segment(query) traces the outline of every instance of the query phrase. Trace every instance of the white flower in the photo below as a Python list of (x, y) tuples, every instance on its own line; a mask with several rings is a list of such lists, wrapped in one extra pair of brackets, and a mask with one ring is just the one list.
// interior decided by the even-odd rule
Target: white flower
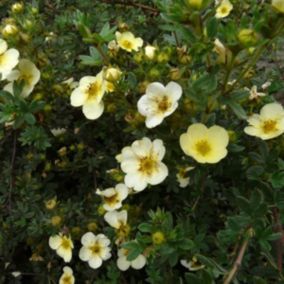
[(196, 167), (187, 167), (185, 168), (181, 168), (177, 174), (176, 175), (177, 180), (179, 184), (179, 187), (184, 188), (189, 184), (190, 178), (186, 176), (186, 173), (189, 171), (194, 169)]
[(73, 275), (73, 271), (69, 266), (65, 266), (64, 268), (63, 266), (63, 273), (60, 278), (59, 280), (59, 284), (73, 284), (75, 283), (75, 279)]
[(0, 39), (0, 70), (1, 80), (3, 80), (7, 78), (7, 76), (18, 63), (19, 61), (19, 54), (18, 50), (14, 49), (15, 48), (8, 49), (8, 46), (6, 41), (2, 39)]
[(144, 49), (145, 49), (145, 54), (146, 58), (150, 59), (150, 60), (154, 58), (155, 54), (155, 53), (157, 49), (156, 47), (151, 45), (146, 45)]
[(111, 257), (110, 240), (103, 234), (94, 235), (92, 232), (88, 232), (82, 236), (81, 241), (81, 242), (83, 246), (80, 250), (79, 253), (79, 258), (83, 261), (87, 261), (90, 267), (94, 269), (95, 269), (99, 268), (102, 264), (103, 260), (107, 260)]
[(117, 31), (116, 34), (115, 32), (117, 42), (120, 48), (121, 48), (127, 51), (127, 52), (138, 51), (139, 48), (142, 47), (143, 43), (143, 41), (140, 37), (136, 38), (134, 36), (131, 32), (125, 32), (121, 33)]
[(166, 165), (161, 162), (165, 154), (166, 150), (163, 144), (163, 141), (159, 139), (156, 139), (152, 142), (149, 138), (145, 137), (143, 139), (134, 141), (131, 146), (125, 147), (122, 150), (120, 159), (121, 167), (122, 171), (126, 173), (124, 181), (127, 186), (135, 191), (141, 191), (145, 189), (148, 184), (156, 185), (164, 181), (168, 174), (168, 169)]
[(72, 255), (73, 243), (70, 237), (68, 237), (59, 233), (58, 235), (52, 236), (49, 239), (49, 245), (51, 249), (56, 250), (56, 252), (60, 257), (64, 259), (65, 262), (70, 262), (72, 258)]
[(112, 227), (118, 230), (120, 230), (127, 226), (127, 211), (125, 210), (123, 210), (119, 212), (115, 210), (116, 211), (111, 211), (106, 213), (104, 216), (105, 221)]
[(71, 105), (75, 107), (83, 106), (83, 112), (86, 118), (93, 120), (96, 119), (102, 115), (104, 108), (104, 104), (102, 99), (106, 90), (106, 86), (105, 81), (103, 78), (103, 73), (102, 71), (95, 76), (86, 76), (82, 78), (79, 82), (79, 86), (75, 89), (73, 91), (71, 95)]
[(148, 128), (152, 128), (162, 123), (163, 119), (171, 114), (175, 111), (178, 106), (178, 101), (182, 94), (182, 89), (180, 85), (174, 82), (170, 82), (165, 86), (158, 82), (155, 82), (148, 85), (146, 89), (146, 94), (142, 96), (139, 100), (137, 105), (139, 113), (146, 117), (146, 125)]
[(112, 211), (116, 209), (118, 209), (122, 207), (122, 201), (126, 199), (128, 195), (128, 190), (127, 186), (121, 183), (115, 186), (115, 188), (109, 188), (102, 191), (99, 190), (99, 189), (95, 192), (99, 195), (103, 197), (104, 205), (103, 203), (103, 208), (107, 211)]
[(29, 60), (25, 59), (21, 59), (19, 62), (17, 70), (13, 70), (7, 77), (7, 80), (10, 81), (3, 89), (13, 94), (13, 87), (14, 81), (23, 81), (24, 83), (23, 89), (21, 95), (21, 96), (26, 97), (33, 91), (34, 87), (38, 82), (40, 78), (40, 72), (33, 62)]
[(261, 92), (258, 92), (257, 90), (257, 86), (254, 85), (251, 89), (247, 88), (244, 89), (250, 92), (249, 100), (254, 100), (259, 98), (257, 97), (261, 97), (266, 96), (266, 94)]
[(274, 138), (279, 136), (284, 133), (284, 111), (282, 105), (278, 103), (269, 103), (262, 107), (259, 114), (254, 114), (249, 117), (247, 121), (250, 125), (245, 128), (244, 132), (249, 135), (258, 137), (262, 139), (262, 140), (266, 140)]
[(146, 262), (146, 257), (142, 254), (138, 255), (134, 260), (130, 261), (127, 260), (128, 252), (128, 250), (122, 248), (118, 250), (118, 255), (117, 264), (118, 268), (122, 271), (126, 271), (130, 267), (137, 270), (141, 269), (145, 266)]
[(189, 270), (192, 271), (196, 271), (204, 268), (206, 266), (201, 264), (200, 264), (197, 259), (196, 257), (193, 257), (191, 261), (183, 260), (180, 261), (181, 264)]

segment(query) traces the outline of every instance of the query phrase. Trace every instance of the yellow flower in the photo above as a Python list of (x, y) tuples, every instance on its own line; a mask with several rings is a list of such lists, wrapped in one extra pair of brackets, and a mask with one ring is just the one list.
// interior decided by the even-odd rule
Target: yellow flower
[(244, 129), (245, 133), (249, 135), (258, 137), (262, 139), (262, 140), (266, 140), (274, 138), (279, 136), (284, 133), (284, 111), (282, 106), (278, 103), (268, 103), (260, 110), (260, 114), (254, 114), (247, 119), (248, 123), (251, 124)]
[(140, 37), (136, 38), (134, 36), (131, 32), (127, 32), (119, 33), (121, 32), (116, 32), (116, 39), (119, 46), (121, 48), (127, 51), (127, 52), (138, 51), (139, 48), (142, 47), (143, 43), (143, 41)]
[(8, 46), (6, 41), (2, 39), (0, 39), (0, 72), (1, 78), (0, 80), (2, 80), (6, 79), (8, 75), (17, 64), (18, 64), (19, 60), (19, 54), (18, 50), (14, 49), (15, 48), (8, 49)]
[(59, 280), (59, 284), (73, 284), (75, 283), (75, 279), (73, 275), (73, 271), (69, 266), (65, 266), (64, 268), (63, 266), (63, 273), (60, 278)]
[(272, 6), (278, 11), (282, 13), (284, 13), (284, 0), (272, 0)]
[(233, 8), (233, 6), (229, 0), (223, 0), (219, 6), (217, 7), (215, 17), (218, 18), (223, 18), (228, 16)]
[(86, 76), (82, 78), (79, 82), (79, 86), (73, 90), (70, 100), (71, 100), (71, 105), (75, 107), (83, 106), (82, 110), (86, 118), (93, 120), (98, 118), (102, 115), (104, 108), (104, 104), (102, 99), (106, 90), (106, 83), (103, 77), (103, 70), (95, 76)]
[(226, 148), (229, 142), (229, 136), (226, 130), (219, 126), (215, 125), (209, 128), (199, 122), (188, 127), (188, 131), (180, 136), (180, 144), (182, 149), (186, 155), (190, 156), (200, 163), (217, 163), (227, 155), (227, 150)]
[(49, 245), (51, 249), (56, 250), (57, 255), (64, 259), (65, 262), (70, 262), (72, 258), (72, 255), (73, 243), (70, 237), (68, 237), (60, 233), (58, 235), (52, 236), (49, 239)]
[(7, 92), (13, 93), (13, 85), (14, 81), (22, 81), (24, 82), (24, 86), (22, 91), (21, 96), (25, 97), (29, 96), (32, 91), (33, 91), (34, 87), (38, 82), (40, 78), (40, 72), (33, 62), (29, 60), (25, 59), (21, 59), (19, 62), (17, 70), (13, 70), (7, 77), (7, 80), (11, 82), (4, 87), (4, 90), (9, 91)]

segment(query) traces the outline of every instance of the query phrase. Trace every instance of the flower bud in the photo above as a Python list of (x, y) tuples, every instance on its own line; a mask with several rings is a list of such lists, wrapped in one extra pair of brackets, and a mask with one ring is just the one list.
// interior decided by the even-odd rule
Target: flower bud
[(155, 46), (147, 45), (145, 48), (145, 57), (150, 60), (152, 60), (155, 56), (156, 50), (157, 48)]
[(95, 222), (91, 222), (87, 224), (87, 226), (88, 230), (93, 232), (97, 230), (98, 227), (96, 223)]
[(238, 34), (238, 38), (241, 43), (246, 46), (250, 46), (255, 45), (259, 37), (258, 36), (256, 32), (252, 29), (242, 29)]
[(162, 244), (165, 240), (165, 236), (164, 235), (161, 231), (158, 231), (152, 234), (152, 240), (153, 244), (158, 245)]
[(203, 1), (204, 0), (187, 0), (188, 5), (193, 8), (198, 9), (200, 9), (202, 7)]
[(45, 200), (45, 205), (46, 209), (50, 210), (54, 209), (57, 203), (56, 197), (55, 197), (51, 199), (50, 199), (46, 201)]
[(62, 218), (60, 216), (56, 215), (52, 217), (51, 220), (51, 224), (54, 226), (59, 226), (61, 224), (62, 220)]
[(22, 12), (24, 7), (23, 3), (19, 2), (15, 3), (14, 3), (11, 8), (12, 12), (15, 13), (20, 13)]
[(14, 24), (8, 24), (2, 29), (2, 33), (3, 37), (7, 38), (8, 37), (16, 35), (19, 31), (16, 25)]

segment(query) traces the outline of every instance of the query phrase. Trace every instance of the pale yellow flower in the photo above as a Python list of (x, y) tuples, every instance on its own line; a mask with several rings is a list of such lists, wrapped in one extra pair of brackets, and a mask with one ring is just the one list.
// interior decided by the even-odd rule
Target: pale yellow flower
[(122, 248), (118, 250), (118, 255), (117, 264), (118, 268), (122, 271), (125, 271), (129, 269), (129, 267), (131, 267), (136, 270), (142, 269), (145, 266), (146, 262), (146, 257), (142, 254), (138, 255), (135, 259), (131, 261), (127, 260), (128, 252), (128, 250)]
[(146, 45), (148, 46), (145, 46), (144, 50), (146, 58), (152, 60), (154, 57), (157, 49), (156, 47), (151, 45)]
[(64, 259), (65, 262), (70, 262), (72, 258), (72, 255), (73, 243), (70, 237), (64, 235), (60, 233), (57, 235), (51, 236), (49, 239), (49, 245), (51, 249), (56, 250), (57, 255)]
[(59, 284), (73, 284), (75, 283), (75, 279), (73, 275), (73, 271), (69, 266), (65, 266), (64, 268), (63, 266), (63, 273), (60, 278), (59, 280)]
[(81, 106), (84, 114), (86, 118), (93, 120), (99, 118), (102, 114), (104, 110), (104, 104), (102, 100), (104, 95), (106, 91), (106, 83), (103, 77), (103, 70), (95, 76), (86, 76), (82, 78), (79, 82), (79, 86), (73, 90), (70, 100), (72, 106), (77, 107)]
[(89, 266), (94, 269), (95, 269), (99, 268), (102, 264), (103, 260), (107, 260), (111, 257), (110, 240), (103, 234), (94, 235), (92, 232), (87, 232), (89, 233), (84, 234), (81, 239), (81, 242), (83, 246), (80, 250), (79, 253), (79, 258), (83, 261), (84, 261), (88, 262)]
[(156, 185), (164, 181), (168, 174), (168, 169), (166, 165), (162, 161), (166, 151), (162, 140), (156, 139), (152, 142), (149, 138), (145, 137), (143, 139), (134, 141), (131, 146), (125, 147), (122, 150), (121, 156), (117, 156), (118, 161), (121, 163), (121, 167), (122, 171), (126, 173), (124, 181), (127, 186), (135, 191), (141, 191), (145, 189), (148, 184)]
[(8, 49), (8, 46), (6, 41), (2, 39), (0, 39), (0, 70), (1, 80), (2, 80), (6, 79), (8, 75), (17, 64), (18, 64), (19, 60), (19, 54), (18, 50), (14, 49), (15, 48)]
[(245, 133), (249, 135), (258, 137), (262, 139), (262, 140), (266, 140), (274, 138), (279, 136), (284, 133), (284, 111), (282, 106), (278, 103), (269, 103), (262, 107), (259, 114), (254, 114), (247, 119), (248, 123), (251, 124), (244, 129)]
[(180, 136), (180, 144), (182, 149), (186, 155), (190, 156), (200, 163), (217, 163), (227, 155), (227, 147), (229, 140), (229, 136), (226, 130), (219, 126), (215, 125), (209, 128), (204, 125), (200, 123), (196, 123), (189, 126), (187, 132)]
[(187, 171), (188, 172), (194, 169), (196, 167), (187, 167), (185, 168), (181, 168), (177, 174), (176, 175), (177, 180), (179, 184), (179, 187), (184, 188), (189, 184), (190, 179), (187, 175)]
[(126, 210), (118, 211), (114, 210), (114, 211), (107, 212), (104, 216), (105, 221), (112, 227), (118, 230), (120, 230), (127, 226), (127, 212)]
[(272, 6), (278, 11), (282, 13), (284, 13), (284, 0), (272, 0)]
[(229, 0), (223, 0), (219, 6), (217, 7), (215, 17), (218, 18), (224, 18), (228, 16), (232, 10), (233, 8), (233, 6)]
[(232, 55), (231, 51), (223, 45), (223, 44), (217, 37), (214, 42), (214, 46), (213, 51), (217, 53), (218, 55), (218, 63), (225, 64), (231, 61)]
[(103, 202), (104, 200), (103, 207), (106, 211), (112, 211), (116, 209), (118, 209), (122, 207), (122, 201), (126, 199), (128, 195), (128, 190), (127, 186), (121, 183), (115, 186), (115, 188), (109, 188), (102, 191), (99, 190), (99, 189), (95, 192), (99, 195), (103, 197)]
[(257, 87), (255, 84), (251, 89), (247, 88), (244, 89), (250, 92), (249, 100), (255, 100), (259, 98), (260, 97), (266, 96), (266, 94), (261, 92), (258, 92)]
[(21, 96), (25, 97), (29, 96), (32, 91), (33, 91), (34, 87), (38, 82), (40, 78), (40, 72), (33, 62), (27, 59), (21, 59), (16, 70), (11, 71), (11, 73), (7, 76), (7, 80), (10, 81), (3, 89), (13, 94), (13, 87), (14, 81), (23, 81), (24, 83), (23, 89), (21, 95)]
[(138, 109), (139, 113), (147, 117), (145, 122), (147, 128), (152, 128), (162, 123), (163, 119), (171, 114), (177, 109), (178, 105), (178, 101), (182, 94), (182, 88), (178, 83), (174, 82), (170, 82), (165, 86), (158, 82), (153, 82), (147, 86), (146, 92), (139, 100), (137, 104)]
[(143, 40), (139, 37), (135, 38), (135, 37), (131, 32), (127, 32), (119, 33), (121, 32), (116, 32), (116, 39), (119, 46), (121, 48), (127, 51), (127, 52), (138, 51), (139, 48), (142, 47), (143, 43)]

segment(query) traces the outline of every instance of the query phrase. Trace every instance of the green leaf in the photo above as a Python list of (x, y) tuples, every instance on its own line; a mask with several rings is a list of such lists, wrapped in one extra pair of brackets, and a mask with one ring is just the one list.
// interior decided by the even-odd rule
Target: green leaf
[(138, 228), (140, 231), (145, 233), (152, 232), (152, 228), (153, 229), (151, 224), (147, 223), (141, 223), (138, 227)]
[(135, 259), (143, 252), (143, 248), (139, 245), (139, 243), (135, 241), (131, 241), (131, 242), (126, 243), (122, 245), (122, 247), (128, 250), (127, 260), (130, 261), (134, 260)]
[(283, 188), (284, 186), (284, 171), (280, 171), (282, 172), (277, 172), (272, 174), (269, 180), (273, 187), (277, 189), (279, 188)]
[(26, 113), (24, 116), (25, 121), (29, 124), (31, 125), (35, 124), (36, 120), (33, 114), (29, 113)]
[(232, 110), (238, 118), (245, 120), (247, 119), (247, 115), (245, 111), (242, 106), (238, 103), (232, 100), (227, 100), (226, 103)]
[(214, 17), (213, 17), (209, 19), (206, 25), (207, 35), (210, 38), (214, 38), (216, 36), (218, 27), (218, 22), (216, 18)]

